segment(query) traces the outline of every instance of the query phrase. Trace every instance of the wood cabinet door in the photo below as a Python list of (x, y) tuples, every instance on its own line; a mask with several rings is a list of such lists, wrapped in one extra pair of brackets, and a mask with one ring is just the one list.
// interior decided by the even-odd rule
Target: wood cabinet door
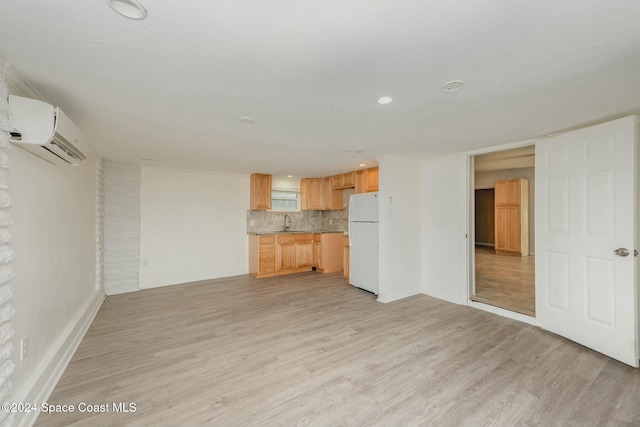
[(314, 266), (318, 269), (322, 269), (322, 245), (320, 241), (314, 241), (314, 263), (313, 261)]
[(301, 210), (324, 210), (324, 178), (302, 178), (300, 186), (301, 206)]
[(508, 217), (507, 207), (505, 206), (496, 205), (495, 210), (495, 250), (507, 250), (508, 246), (508, 225), (507, 221)]
[(267, 254), (259, 254), (259, 274), (271, 273), (276, 271), (275, 253), (271, 253)]
[(507, 181), (496, 181), (495, 186), (495, 202), (496, 206), (501, 205), (506, 205), (507, 203)]
[(343, 175), (336, 175), (331, 177), (330, 176), (332, 189), (341, 189), (343, 185)]
[(307, 243), (297, 243), (295, 246), (295, 259), (296, 261), (295, 266), (297, 267), (312, 266), (314, 258), (314, 244), (312, 240)]
[(520, 205), (520, 195), (521, 179), (515, 179), (506, 181), (506, 203), (510, 205)]
[(296, 246), (295, 242), (290, 242), (284, 243), (278, 242), (277, 261), (277, 270), (280, 270), (294, 268), (296, 267)]
[(333, 209), (332, 202), (333, 191), (330, 177), (326, 177), (323, 181), (323, 210), (329, 210)]
[(309, 190), (308, 209), (318, 210), (322, 210), (324, 207), (324, 190), (324, 178), (313, 178), (309, 180)]
[(365, 193), (366, 191), (365, 178), (365, 171), (363, 170), (359, 170), (361, 171), (356, 171), (355, 184), (355, 193), (358, 194)]
[(509, 206), (506, 208), (507, 218), (507, 246), (507, 250), (519, 253), (521, 252), (521, 211), (520, 206)]
[(261, 174), (253, 173), (250, 178), (250, 210), (271, 210), (272, 176), (267, 174)]
[(304, 178), (300, 180), (300, 209), (302, 210), (306, 210), (308, 209), (307, 205), (309, 188), (309, 180), (308, 178)]
[(259, 236), (259, 272), (261, 274), (267, 273), (271, 273), (276, 271), (276, 261), (275, 236)]
[(379, 167), (371, 168), (366, 170), (366, 192), (373, 192), (378, 191), (379, 187), (378, 183), (379, 179)]
[(355, 187), (356, 181), (356, 173), (354, 172), (351, 172), (343, 174), (342, 184), (344, 188), (351, 188)]

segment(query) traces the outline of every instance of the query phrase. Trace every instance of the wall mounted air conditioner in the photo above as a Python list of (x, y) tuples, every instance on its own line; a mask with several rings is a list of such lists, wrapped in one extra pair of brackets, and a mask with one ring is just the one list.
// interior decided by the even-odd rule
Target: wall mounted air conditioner
[(13, 95), (9, 95), (9, 110), (12, 127), (9, 140), (18, 146), (25, 149), (54, 164), (66, 163), (76, 165), (85, 160), (88, 146), (79, 130), (59, 108), (42, 101)]

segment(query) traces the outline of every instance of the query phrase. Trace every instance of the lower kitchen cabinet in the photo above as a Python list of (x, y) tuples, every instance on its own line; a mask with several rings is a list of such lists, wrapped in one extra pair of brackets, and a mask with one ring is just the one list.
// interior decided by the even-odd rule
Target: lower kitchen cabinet
[(276, 272), (294, 272), (307, 271), (311, 269), (313, 265), (313, 234), (309, 233), (303, 234), (296, 234), (276, 235)]
[(302, 234), (300, 235), (296, 235), (296, 257), (295, 268), (300, 268), (307, 267), (311, 268), (313, 266), (314, 254), (313, 250), (314, 250), (314, 234)]
[(315, 234), (314, 239), (314, 265), (317, 271), (324, 273), (328, 273), (337, 272), (342, 270), (342, 265), (341, 250), (343, 233), (338, 232), (336, 233), (329, 233)]
[(272, 235), (249, 235), (249, 273), (257, 277), (266, 277), (270, 275), (274, 275), (276, 271), (276, 236)]
[(287, 242), (283, 242), (277, 241), (277, 258), (276, 256), (277, 263), (277, 271), (288, 269), (297, 268), (296, 260), (296, 256), (297, 250), (296, 246), (295, 241)]
[(326, 273), (342, 270), (341, 251), (341, 241), (342, 233), (315, 233), (263, 235), (249, 235), (249, 273), (258, 278), (310, 271), (314, 266), (319, 272)]

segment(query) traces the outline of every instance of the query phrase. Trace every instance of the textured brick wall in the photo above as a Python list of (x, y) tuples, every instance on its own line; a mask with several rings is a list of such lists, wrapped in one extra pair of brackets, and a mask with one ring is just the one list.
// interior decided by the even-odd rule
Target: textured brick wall
[[(12, 387), (11, 376), (14, 372), (15, 366), (13, 359), (14, 347), (11, 339), (14, 334), (12, 319), (15, 312), (12, 302), (14, 294), (13, 286), (10, 282), (14, 275), (14, 271), (11, 262), (14, 257), (14, 251), (11, 245), (11, 214), (8, 208), (12, 204), (8, 178), (9, 158), (7, 152), (9, 146), (8, 131), (11, 127), (9, 122), (7, 96), (7, 86), (5, 80), (5, 73), (7, 64), (0, 56), (0, 402), (6, 401)], [(0, 410), (0, 425), (7, 426), (12, 425), (14, 415)]]
[(104, 231), (105, 199), (104, 194), (105, 190), (104, 175), (104, 162), (100, 157), (96, 161), (96, 211), (95, 215), (96, 223), (96, 250), (95, 283), (96, 290), (104, 287)]
[(134, 165), (104, 162), (104, 285), (106, 294), (110, 295), (135, 291), (139, 289), (140, 224), (140, 166)]

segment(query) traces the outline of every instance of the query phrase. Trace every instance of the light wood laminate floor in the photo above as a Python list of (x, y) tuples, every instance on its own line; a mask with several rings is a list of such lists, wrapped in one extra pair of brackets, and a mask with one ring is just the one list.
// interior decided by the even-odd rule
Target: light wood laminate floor
[(346, 285), (340, 273), (324, 275), (313, 272), (259, 280), (246, 276), (148, 290), (107, 298), (48, 402), (59, 404), (135, 402), (136, 413), (69, 414), (41, 415), (36, 426), (94, 426), (109, 425), (154, 426), (182, 425), (237, 426), (349, 425), (358, 426), (430, 425), (439, 426), (640, 425), (640, 371), (538, 328), (469, 307), (457, 305), (421, 295), (386, 304), (376, 302), (374, 295)]
[(493, 248), (483, 247), (475, 247), (476, 275), (476, 293), (471, 298), (472, 300), (485, 303), (530, 316), (535, 317), (535, 265), (533, 256), (519, 257), (500, 255), (496, 255)]

